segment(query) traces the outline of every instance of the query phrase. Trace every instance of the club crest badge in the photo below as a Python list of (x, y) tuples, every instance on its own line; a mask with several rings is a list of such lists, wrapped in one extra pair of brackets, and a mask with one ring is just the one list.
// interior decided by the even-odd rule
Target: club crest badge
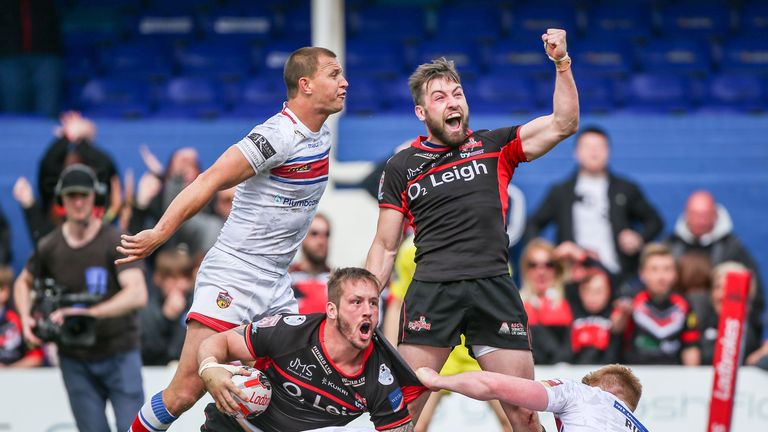
[(216, 303), (218, 307), (224, 309), (229, 307), (231, 303), (233, 298), (225, 291), (221, 291), (220, 293), (219, 291), (216, 301)]

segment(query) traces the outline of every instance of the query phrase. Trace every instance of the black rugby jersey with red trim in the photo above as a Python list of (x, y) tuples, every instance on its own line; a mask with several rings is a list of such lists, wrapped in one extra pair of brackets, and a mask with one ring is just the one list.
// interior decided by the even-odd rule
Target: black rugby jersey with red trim
[(323, 342), (326, 323), (325, 314), (276, 315), (248, 325), (245, 334), (246, 343), (257, 361), (255, 366), (266, 374), (272, 385), (272, 399), (266, 411), (249, 421), (265, 432), (287, 432), (346, 425), (364, 412), (368, 412), (377, 430), (393, 429), (411, 420), (406, 404), (426, 390), (393, 348), (376, 333), (364, 354), (363, 367), (359, 374), (347, 375), (340, 371), (329, 357)]
[(470, 132), (463, 144), (455, 148), (436, 145), (426, 141), (426, 137), (419, 137), (407, 148), (394, 155), (388, 162), (381, 177), (378, 198), (380, 207), (395, 209), (406, 216), (415, 230), (414, 242), (417, 247), (415, 281), (440, 282), (490, 277), (508, 274), (508, 238), (505, 227), (506, 212), (508, 205), (507, 187), (518, 164), (527, 161), (519, 138), (519, 126), (505, 128)]

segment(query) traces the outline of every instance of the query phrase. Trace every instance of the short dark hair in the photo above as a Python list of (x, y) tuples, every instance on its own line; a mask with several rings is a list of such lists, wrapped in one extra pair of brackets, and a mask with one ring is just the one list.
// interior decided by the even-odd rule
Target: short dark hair
[(409, 78), (408, 83), (411, 94), (414, 101), (415, 105), (420, 105), (423, 103), (422, 98), (422, 87), (435, 79), (442, 78), (461, 84), (460, 76), (455, 67), (454, 62), (443, 57), (434, 60), (430, 63), (420, 64)]
[(9, 288), (13, 285), (14, 279), (14, 274), (13, 270), (10, 266), (4, 265), (0, 265), (0, 288), (9, 287)]
[(576, 136), (575, 141), (574, 141), (577, 146), (582, 136), (589, 133), (594, 133), (603, 136), (606, 140), (610, 146), (610, 137), (604, 128), (596, 125), (587, 125), (579, 130), (578, 134)]
[(321, 56), (325, 56), (333, 58), (337, 57), (335, 53), (328, 49), (320, 47), (302, 47), (291, 53), (284, 66), (284, 79), (287, 91), (287, 95), (288, 99), (295, 97), (298, 91), (298, 82), (300, 78), (313, 76), (317, 71), (318, 61)]
[(343, 286), (344, 283), (350, 281), (366, 281), (370, 283), (378, 289), (380, 288), (379, 282), (371, 272), (365, 269), (356, 267), (338, 268), (331, 275), (328, 282), (328, 301), (338, 306), (341, 298)]

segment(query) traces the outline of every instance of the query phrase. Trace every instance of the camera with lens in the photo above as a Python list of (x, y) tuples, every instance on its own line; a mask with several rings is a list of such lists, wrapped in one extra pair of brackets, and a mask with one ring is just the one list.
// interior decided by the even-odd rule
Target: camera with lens
[(98, 303), (102, 300), (104, 296), (85, 293), (66, 293), (66, 288), (58, 284), (51, 278), (39, 278), (34, 281), (33, 287), (35, 294), (35, 298), (32, 308), (32, 316), (35, 321), (34, 334), (43, 341), (59, 343), (66, 346), (81, 347), (86, 347), (94, 345), (96, 340), (95, 318), (88, 316), (66, 316), (61, 326), (50, 319), (50, 315), (58, 309), (65, 307), (88, 307)]

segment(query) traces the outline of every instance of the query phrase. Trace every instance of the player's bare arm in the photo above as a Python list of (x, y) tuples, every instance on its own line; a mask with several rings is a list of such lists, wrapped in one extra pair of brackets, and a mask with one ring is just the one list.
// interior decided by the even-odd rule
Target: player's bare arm
[(531, 161), (543, 155), (564, 139), (576, 133), (579, 121), (579, 106), (578, 95), (573, 75), (570, 66), (571, 61), (568, 55), (565, 29), (548, 29), (546, 34), (541, 35), (547, 55), (556, 63), (556, 75), (552, 114), (536, 118), (521, 127), (520, 134), (523, 149), (527, 159)]
[(134, 235), (122, 235), (121, 240), (121, 246), (117, 247), (117, 251), (127, 256), (114, 262), (119, 265), (139, 260), (149, 255), (158, 247), (170, 238), (183, 223), (202, 209), (213, 197), (216, 192), (222, 190), (230, 188), (255, 175), (254, 170), (237, 147), (233, 145), (223, 153), (211, 167), (202, 173), (189, 185), (176, 196), (154, 228), (142, 231)]
[(415, 371), (420, 381), (427, 387), (434, 391), (443, 389), (463, 394), (474, 399), (485, 401), (496, 399), (506, 403), (537, 411), (544, 411), (548, 404), (548, 397), (544, 385), (537, 381), (491, 372), (468, 372), (450, 376), (441, 376), (432, 369), (422, 367)]
[(415, 431), (413, 423), (409, 421), (409, 422), (396, 428), (390, 429), (385, 430), (385, 432), (411, 432)]
[(238, 406), (232, 395), (235, 394), (242, 399), (247, 399), (246, 395), (241, 392), (234, 384), (231, 379), (234, 374), (244, 375), (248, 373), (244, 369), (226, 363), (233, 360), (253, 360), (253, 356), (248, 349), (244, 338), (246, 326), (244, 325), (231, 330), (213, 335), (202, 342), (198, 350), (199, 373), (205, 388), (211, 395), (215, 401), (218, 409), (229, 414), (237, 414)]
[(387, 208), (380, 208), (376, 234), (368, 253), (366, 263), (366, 269), (376, 276), (380, 284), (379, 291), (388, 283), (400, 243), (403, 229), (404, 218), (403, 214), (396, 210)]

